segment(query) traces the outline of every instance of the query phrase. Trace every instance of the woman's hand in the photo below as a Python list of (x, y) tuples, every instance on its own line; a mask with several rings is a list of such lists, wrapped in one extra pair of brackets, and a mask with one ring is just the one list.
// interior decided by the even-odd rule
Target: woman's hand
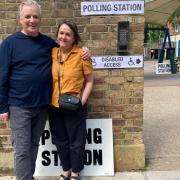
[(3, 113), (1, 114), (0, 115), (0, 121), (7, 121), (9, 117), (9, 114), (7, 113)]
[(86, 103), (87, 101), (87, 99), (85, 100), (86, 99), (81, 99), (81, 103), (83, 107)]

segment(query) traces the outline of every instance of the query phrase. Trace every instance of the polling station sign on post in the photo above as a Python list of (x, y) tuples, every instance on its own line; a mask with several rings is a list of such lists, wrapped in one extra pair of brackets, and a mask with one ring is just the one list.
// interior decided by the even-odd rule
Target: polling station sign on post
[(157, 63), (156, 66), (156, 74), (171, 74), (171, 67), (170, 63)]
[(93, 15), (118, 14), (144, 14), (144, 0), (138, 0), (140, 1), (132, 0), (130, 1), (116, 1), (98, 2), (81, 2), (81, 15)]
[[(112, 119), (87, 119), (87, 137), (86, 141), (85, 160), (85, 167), (83, 171), (81, 173), (82, 176), (110, 176), (114, 175), (114, 171), (113, 150), (113, 142), (112, 123)], [(49, 123), (47, 122), (44, 132), (41, 138), (40, 145), (37, 158), (35, 176), (59, 176), (62, 171), (59, 158), (58, 157), (56, 147), (52, 144), (50, 131), (49, 128)]]
[(94, 70), (95, 69), (101, 69), (118, 68), (139, 68), (143, 67), (143, 56), (141, 55), (137, 55), (139, 56), (96, 56), (92, 57), (92, 62)]

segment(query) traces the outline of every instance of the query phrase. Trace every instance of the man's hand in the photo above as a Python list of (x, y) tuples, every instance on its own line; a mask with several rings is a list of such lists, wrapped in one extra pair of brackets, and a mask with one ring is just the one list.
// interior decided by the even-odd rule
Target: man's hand
[(91, 55), (90, 50), (86, 47), (82, 47), (83, 49), (82, 58), (85, 59), (90, 59), (91, 57)]
[(0, 115), (0, 121), (7, 121), (9, 117), (9, 114), (7, 113), (3, 113), (1, 114)]

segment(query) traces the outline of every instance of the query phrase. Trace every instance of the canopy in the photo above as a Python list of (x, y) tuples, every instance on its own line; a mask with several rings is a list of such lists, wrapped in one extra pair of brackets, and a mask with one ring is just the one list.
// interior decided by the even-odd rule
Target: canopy
[(180, 0), (156, 0), (149, 2), (145, 3), (145, 21), (146, 23), (150, 23), (157, 24), (166, 25), (168, 19), (180, 4)]

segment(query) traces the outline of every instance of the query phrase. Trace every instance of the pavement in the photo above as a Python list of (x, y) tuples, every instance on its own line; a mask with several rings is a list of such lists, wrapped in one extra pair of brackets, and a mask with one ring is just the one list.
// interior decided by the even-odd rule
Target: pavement
[[(147, 171), (145, 172), (128, 172), (116, 173), (115, 176), (111, 177), (82, 177), (82, 180), (180, 180), (180, 171)], [(57, 177), (40, 177), (36, 179), (39, 180), (57, 180)], [(0, 177), (0, 180), (15, 180), (15, 177), (5, 176), (4, 177)]]
[(145, 62), (144, 71), (145, 82), (144, 93), (144, 134), (143, 134), (146, 151), (146, 170), (155, 171), (167, 171), (180, 170), (180, 117), (180, 73), (172, 74), (156, 75), (154, 70), (156, 62), (154, 60), (149, 62)]
[[(115, 173), (115, 176), (89, 177), (82, 177), (82, 180), (180, 180), (180, 118), (180, 73), (175, 74), (155, 75), (155, 69), (156, 61), (144, 61), (144, 75), (145, 79), (144, 84), (144, 125), (143, 140), (145, 145), (146, 157), (146, 166), (143, 171), (121, 172)], [(57, 179), (57, 177), (36, 177), (37, 180), (53, 180)], [(0, 180), (15, 180), (15, 177), (11, 176), (0, 176)]]

